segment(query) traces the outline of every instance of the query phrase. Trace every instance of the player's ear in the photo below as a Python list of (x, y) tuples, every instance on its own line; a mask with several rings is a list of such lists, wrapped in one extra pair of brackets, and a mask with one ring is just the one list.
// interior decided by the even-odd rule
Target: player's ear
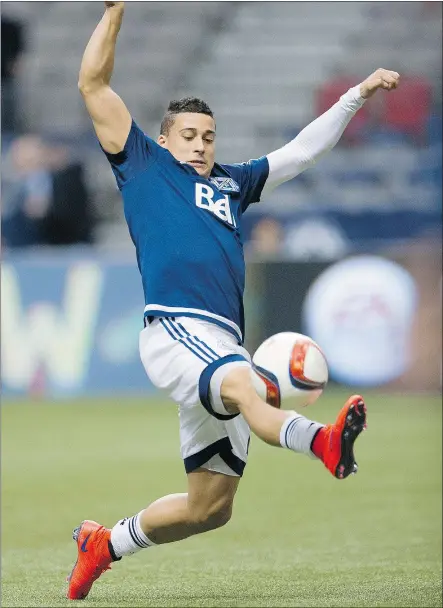
[(157, 142), (160, 146), (165, 147), (166, 147), (167, 138), (162, 134), (160, 134), (157, 140)]

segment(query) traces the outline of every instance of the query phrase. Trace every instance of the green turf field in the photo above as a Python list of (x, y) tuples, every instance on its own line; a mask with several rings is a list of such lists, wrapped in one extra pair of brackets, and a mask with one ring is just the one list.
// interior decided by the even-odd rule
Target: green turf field
[[(365, 606), (442, 606), (441, 487), (441, 403), (439, 397), (386, 397), (368, 393), (368, 431), (358, 440), (356, 452), (360, 467), (359, 474), (344, 481), (335, 480), (318, 462), (252, 440), (249, 463), (236, 500), (233, 519), (225, 528), (175, 544), (150, 549), (123, 560), (97, 582), (83, 606), (306, 606), (324, 607)], [(75, 560), (76, 548), (71, 538), (72, 528), (87, 517), (111, 527), (120, 517), (131, 515), (162, 494), (184, 491), (186, 480), (179, 455), (177, 411), (172, 404), (129, 399), (118, 401), (84, 401), (59, 404), (39, 403), (2, 404), (2, 606), (67, 606), (65, 578)], [(307, 411), (322, 422), (332, 420), (344, 396), (331, 391)]]

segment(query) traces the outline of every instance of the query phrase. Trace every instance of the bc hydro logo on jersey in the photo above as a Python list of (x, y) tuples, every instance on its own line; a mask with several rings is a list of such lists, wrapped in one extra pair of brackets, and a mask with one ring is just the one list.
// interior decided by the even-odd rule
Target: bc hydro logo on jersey
[(210, 186), (200, 183), (196, 183), (195, 198), (197, 207), (208, 210), (221, 220), (232, 226), (237, 227), (233, 213), (231, 211), (229, 195), (225, 195), (221, 198), (217, 200), (214, 200), (215, 192)]

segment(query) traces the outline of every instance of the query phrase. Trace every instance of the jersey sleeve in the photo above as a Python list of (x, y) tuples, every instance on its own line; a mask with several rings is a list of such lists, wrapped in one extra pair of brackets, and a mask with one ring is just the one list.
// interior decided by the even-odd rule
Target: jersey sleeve
[(269, 174), (269, 164), (266, 156), (257, 159), (251, 160), (247, 162), (231, 166), (237, 171), (240, 171), (240, 178), (242, 198), (241, 204), (242, 212), (246, 211), (250, 204), (260, 201), (261, 194)]
[(120, 190), (131, 180), (146, 169), (149, 165), (156, 160), (158, 144), (153, 140), (144, 134), (133, 119), (130, 131), (123, 150), (115, 154), (108, 153), (102, 148), (110, 164)]

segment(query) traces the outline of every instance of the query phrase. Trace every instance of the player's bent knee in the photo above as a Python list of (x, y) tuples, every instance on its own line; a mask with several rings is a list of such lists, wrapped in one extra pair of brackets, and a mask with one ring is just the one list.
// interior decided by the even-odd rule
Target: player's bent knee
[(253, 386), (251, 379), (250, 367), (240, 367), (230, 371), (225, 377), (222, 383), (220, 392), (224, 405), (228, 411), (240, 411), (238, 407), (244, 405), (257, 398), (257, 394)]
[(216, 529), (221, 527), (227, 524), (231, 518), (232, 514), (232, 509), (227, 508), (214, 511), (201, 511), (196, 513), (193, 518), (193, 522), (197, 527), (201, 531), (207, 531)]
[(190, 505), (190, 512), (193, 524), (196, 526), (199, 531), (207, 531), (222, 527), (228, 523), (231, 518), (232, 514), (233, 501), (229, 497), (225, 497), (210, 504), (200, 504)]
[(233, 354), (219, 359), (207, 366), (203, 371), (200, 377), (199, 384), (199, 394), (201, 403), (209, 413), (219, 420), (228, 420), (238, 415), (239, 411), (234, 400), (224, 402), (222, 395), (222, 386), (226, 378), (234, 374), (239, 370), (247, 370), (245, 375), (249, 376), (251, 367), (250, 363), (243, 355), (237, 354)]

